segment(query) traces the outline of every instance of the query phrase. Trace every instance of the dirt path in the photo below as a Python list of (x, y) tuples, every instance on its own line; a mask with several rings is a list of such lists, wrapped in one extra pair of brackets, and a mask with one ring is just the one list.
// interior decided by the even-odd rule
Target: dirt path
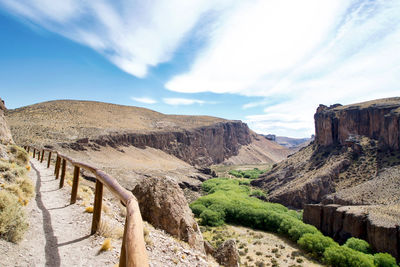
[(120, 247), (114, 247), (112, 250), (101, 253), (99, 251), (103, 238), (96, 235), (90, 237), (91, 214), (85, 213), (85, 207), (78, 204), (69, 205), (71, 187), (67, 186), (59, 190), (59, 180), (55, 180), (53, 173), (54, 167), (47, 169), (45, 163), (41, 163), (35, 159), (31, 159), (31, 163), (32, 169), (29, 174), (36, 187), (36, 196), (31, 201), (27, 207), (27, 212), (30, 226), (23, 240), (18, 245), (3, 241), (0, 242), (0, 266), (113, 266), (118, 260)]

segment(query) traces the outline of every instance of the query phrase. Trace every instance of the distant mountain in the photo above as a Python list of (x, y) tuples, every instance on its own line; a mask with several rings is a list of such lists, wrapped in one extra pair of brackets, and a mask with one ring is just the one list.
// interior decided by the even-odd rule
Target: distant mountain
[(314, 138), (314, 136), (312, 136), (309, 138), (294, 138), (281, 136), (277, 136), (273, 134), (269, 134), (267, 135), (263, 135), (265, 138), (271, 141), (274, 141), (280, 145), (290, 149), (292, 150), (296, 150), (308, 145)]

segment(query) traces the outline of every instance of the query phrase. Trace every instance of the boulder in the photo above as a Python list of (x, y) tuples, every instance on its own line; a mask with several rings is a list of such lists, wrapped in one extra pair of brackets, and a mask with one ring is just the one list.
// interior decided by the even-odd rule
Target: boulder
[(146, 177), (136, 185), (132, 192), (137, 198), (143, 219), (147, 221), (155, 227), (159, 228), (176, 237), (186, 242), (191, 246), (196, 249), (204, 252), (204, 245), (202, 236), (200, 230), (191, 210), (188, 205), (183, 193), (176, 181), (170, 178), (166, 178)]
[(239, 255), (236, 246), (236, 242), (233, 240), (227, 240), (219, 246), (217, 250), (214, 254), (214, 258), (216, 259), (218, 263), (226, 267), (238, 267), (239, 265)]
[(6, 109), (4, 102), (0, 97), (0, 142), (1, 144), (5, 144), (14, 143), (11, 133), (4, 115), (4, 112)]

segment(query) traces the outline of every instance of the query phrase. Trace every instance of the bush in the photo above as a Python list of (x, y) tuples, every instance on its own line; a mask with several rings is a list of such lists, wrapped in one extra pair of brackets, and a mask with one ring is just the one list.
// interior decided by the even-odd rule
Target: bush
[(207, 209), (204, 205), (200, 204), (190, 204), (190, 207), (195, 216), (199, 217), (202, 212)]
[(369, 243), (364, 240), (352, 237), (353, 238), (349, 238), (344, 245), (345, 246), (355, 250), (366, 254), (370, 254), (371, 252), (372, 251), (370, 246)]
[(202, 225), (219, 226), (223, 224), (224, 224), (224, 222), (219, 213), (209, 209), (206, 209), (200, 214), (201, 222)]
[(312, 252), (313, 256), (318, 258), (321, 257), (327, 248), (333, 246), (338, 246), (338, 245), (332, 238), (321, 235), (323, 234), (318, 233), (314, 234), (309, 233), (305, 233), (297, 242), (300, 246), (302, 248), (308, 252)]
[(333, 266), (348, 267), (355, 267), (353, 266), (362, 267), (374, 267), (374, 259), (372, 255), (368, 255), (352, 249), (348, 247), (344, 246), (332, 246), (325, 249), (324, 255), (324, 261), (328, 264)]
[(374, 262), (375, 266), (380, 267), (398, 267), (398, 265), (396, 263), (396, 259), (389, 254), (387, 253), (376, 253), (374, 256)]
[(13, 161), (17, 162), (19, 165), (23, 165), (24, 167), (29, 161), (29, 156), (27, 152), (22, 148), (16, 145), (9, 145), (8, 148), (9, 152), (13, 155), (14, 159)]
[(259, 189), (255, 189), (257, 190), (251, 190), (250, 196), (261, 198), (267, 199), (265, 198), (267, 197), (266, 193)]
[(19, 242), (22, 238), (24, 233), (28, 227), (28, 223), (26, 221), (26, 217), (24, 212), (21, 206), (18, 202), (18, 198), (11, 193), (5, 190), (1, 190), (0, 193), (0, 237), (8, 241), (15, 242)]

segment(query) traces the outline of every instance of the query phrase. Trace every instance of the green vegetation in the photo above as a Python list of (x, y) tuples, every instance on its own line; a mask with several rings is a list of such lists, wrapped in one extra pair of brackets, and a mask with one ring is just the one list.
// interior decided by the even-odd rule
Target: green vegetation
[(16, 196), (8, 191), (4, 190), (0, 190), (0, 238), (13, 242), (17, 242), (21, 240), (25, 231), (28, 227), (28, 226), (25, 214)]
[(237, 178), (242, 178), (257, 179), (259, 176), (260, 175), (266, 172), (265, 170), (260, 170), (257, 168), (255, 168), (251, 170), (233, 170), (229, 171), (229, 175), (230, 174)]
[(369, 244), (369, 243), (364, 240), (351, 237), (353, 238), (349, 238), (344, 245), (345, 246), (357, 251), (362, 252), (366, 254), (370, 254), (372, 250)]
[(345, 245), (341, 246), (330, 238), (325, 236), (313, 226), (306, 224), (302, 222), (302, 214), (287, 208), (279, 204), (266, 202), (250, 196), (257, 196), (261, 194), (258, 190), (254, 190), (245, 184), (242, 179), (214, 178), (203, 183), (202, 188), (209, 194), (199, 198), (190, 205), (194, 214), (201, 219), (200, 222), (203, 225), (216, 226), (226, 223), (233, 223), (257, 229), (278, 233), (283, 235), (298, 243), (305, 251), (309, 252), (312, 256), (320, 261), (333, 266), (358, 266), (362, 267), (375, 266), (398, 266), (396, 265), (390, 265), (395, 261), (393, 257), (388, 254), (379, 253), (374, 255), (368, 254), (371, 251), (368, 243), (362, 240), (354, 238), (349, 239)]

